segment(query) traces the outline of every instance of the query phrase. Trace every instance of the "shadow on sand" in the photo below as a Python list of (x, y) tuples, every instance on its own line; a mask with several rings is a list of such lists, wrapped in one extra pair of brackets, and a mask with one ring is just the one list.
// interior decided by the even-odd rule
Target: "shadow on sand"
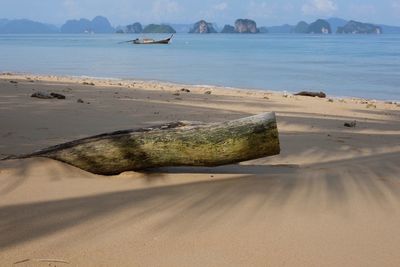
[[(398, 161), (400, 153), (379, 154), (379, 162), (375, 156), (362, 157), (354, 160), (344, 160), (309, 166), (302, 168), (290, 165), (264, 166), (228, 166), (216, 168), (163, 168), (149, 172), (149, 179), (160, 171), (169, 175), (178, 173), (233, 174), (229, 179), (212, 179), (204, 181), (157, 187), (122, 191), (75, 198), (35, 203), (4, 206), (0, 208), (0, 249), (55, 233), (97, 219), (114, 218), (113, 224), (134, 224), (166, 213), (162, 220), (153, 226), (153, 231), (165, 229), (184, 231), (192, 228), (194, 224), (211, 225), (232, 215), (237, 207), (245, 203), (251, 203), (247, 209), (246, 219), (249, 220), (258, 214), (284, 209), (290, 201), (301, 210), (327, 203), (324, 209), (333, 209), (347, 205), (356, 197), (368, 202), (368, 204), (390, 212), (394, 202), (400, 201), (400, 192), (398, 175), (400, 168)], [(103, 224), (102, 233), (110, 228)]]

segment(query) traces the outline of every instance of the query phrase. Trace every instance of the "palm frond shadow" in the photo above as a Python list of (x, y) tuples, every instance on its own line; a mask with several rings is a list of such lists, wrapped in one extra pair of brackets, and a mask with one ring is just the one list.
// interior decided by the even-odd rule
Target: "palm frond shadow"
[[(252, 203), (247, 210), (249, 220), (261, 213), (266, 214), (273, 211), (285, 209), (288, 203), (295, 203), (299, 209), (316, 208), (321, 202), (330, 204), (323, 209), (350, 208), (354, 197), (368, 202), (371, 208), (376, 207), (391, 212), (394, 204), (400, 202), (400, 188), (394, 185), (399, 183), (398, 174), (400, 170), (398, 163), (399, 153), (390, 153), (380, 156), (386, 159), (383, 167), (373, 155), (349, 161), (345, 160), (301, 168), (294, 166), (245, 166), (213, 168), (162, 168), (168, 175), (190, 173), (224, 173), (236, 174), (228, 179), (218, 179), (174, 185), (122, 191), (75, 198), (36, 203), (5, 206), (0, 208), (0, 247), (3, 248), (45, 236), (86, 223), (95, 219), (115, 218), (112, 223), (113, 227), (135, 224), (165, 214), (162, 220), (155, 220), (150, 231), (175, 231), (180, 232), (191, 231), (195, 226), (206, 227), (227, 219), (235, 213), (235, 209), (244, 203)], [(100, 235), (109, 228), (100, 223), (96, 227), (96, 223), (87, 231), (98, 231)], [(331, 166), (341, 165), (341, 170), (334, 170)]]

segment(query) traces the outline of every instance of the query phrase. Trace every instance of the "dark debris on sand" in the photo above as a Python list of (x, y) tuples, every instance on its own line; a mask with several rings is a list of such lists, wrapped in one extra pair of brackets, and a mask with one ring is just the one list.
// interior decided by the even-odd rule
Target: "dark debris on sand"
[(354, 128), (356, 127), (357, 123), (356, 121), (351, 121), (353, 122), (345, 122), (344, 125), (345, 127)]
[(64, 95), (57, 93), (37, 92), (34, 93), (30, 96), (34, 98), (45, 99), (59, 99), (61, 100), (66, 99), (65, 95)]

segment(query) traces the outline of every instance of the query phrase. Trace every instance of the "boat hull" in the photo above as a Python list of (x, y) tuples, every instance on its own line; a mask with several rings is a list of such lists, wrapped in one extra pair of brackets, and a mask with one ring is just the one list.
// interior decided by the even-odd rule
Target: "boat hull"
[(133, 43), (134, 44), (169, 44), (172, 38), (173, 37), (166, 39), (162, 40), (152, 41), (134, 40)]

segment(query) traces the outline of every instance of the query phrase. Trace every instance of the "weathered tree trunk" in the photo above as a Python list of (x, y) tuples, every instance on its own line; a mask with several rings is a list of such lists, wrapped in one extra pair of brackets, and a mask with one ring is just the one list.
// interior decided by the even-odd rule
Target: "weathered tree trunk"
[(147, 128), (114, 132), (77, 140), (48, 148), (31, 154), (13, 158), (46, 157), (64, 162), (95, 174), (109, 175), (118, 174), (125, 171), (138, 170), (155, 167), (172, 166), (215, 166), (229, 164), (279, 154), (280, 148), (275, 113), (266, 113), (255, 116), (221, 123), (201, 124), (193, 124), (186, 122), (178, 122)]

